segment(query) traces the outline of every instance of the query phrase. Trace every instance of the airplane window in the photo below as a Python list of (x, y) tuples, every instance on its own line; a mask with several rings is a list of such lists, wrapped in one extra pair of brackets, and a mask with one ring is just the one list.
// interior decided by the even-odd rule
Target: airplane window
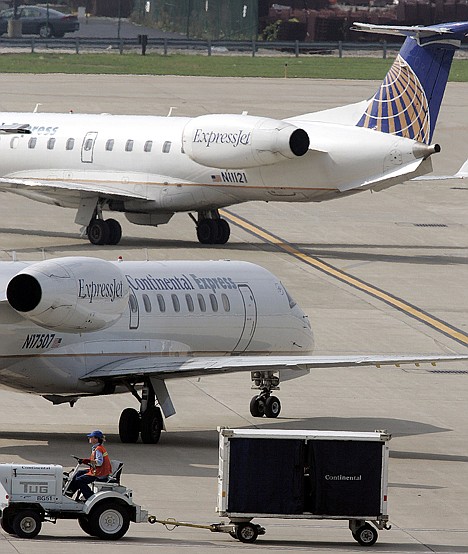
[(66, 150), (73, 150), (74, 146), (75, 140), (74, 138), (69, 138), (66, 143)]
[(227, 295), (223, 293), (221, 296), (222, 301), (224, 310), (227, 312), (231, 311), (230, 310), (230, 304), (229, 299)]
[(159, 309), (161, 312), (165, 312), (166, 309), (165, 304), (164, 297), (160, 294), (158, 294), (157, 297), (159, 308)]
[(114, 146), (114, 139), (108, 139), (106, 143), (106, 151), (112, 151)]
[(55, 144), (56, 140), (55, 138), (50, 138), (47, 143), (47, 148), (50, 150), (54, 149)]
[(37, 138), (35, 137), (31, 137), (29, 140), (28, 144), (28, 148), (32, 149), (35, 148), (37, 142)]
[(150, 298), (145, 294), (142, 295), (145, 310), (147, 313), (151, 312), (152, 307), (151, 304)]
[(126, 141), (125, 151), (130, 152), (133, 150), (134, 141), (130, 139)]
[(218, 302), (216, 297), (214, 294), (210, 294), (209, 297), (210, 297), (210, 301), (213, 312), (217, 312), (218, 310)]
[(92, 150), (93, 144), (93, 139), (87, 139), (84, 145), (84, 149), (85, 151), (89, 151)]
[(198, 303), (201, 311), (204, 312), (206, 312), (206, 305), (205, 300), (202, 294), (198, 293), (200, 294), (197, 294)]
[(10, 148), (14, 149), (17, 148), (18, 144), (18, 137), (13, 137), (10, 142)]
[(165, 141), (167, 142), (164, 142), (162, 150), (163, 153), (169, 153), (171, 148), (171, 142), (169, 141)]
[(188, 312), (193, 312), (194, 310), (194, 305), (192, 297), (190, 294), (186, 294), (185, 296), (188, 310), (190, 311)]
[(153, 143), (153, 141), (149, 140), (145, 142), (144, 149), (145, 152), (151, 152)]
[(180, 310), (180, 303), (178, 298), (176, 294), (172, 294), (171, 297), (172, 297), (172, 301), (175, 312), (179, 312)]

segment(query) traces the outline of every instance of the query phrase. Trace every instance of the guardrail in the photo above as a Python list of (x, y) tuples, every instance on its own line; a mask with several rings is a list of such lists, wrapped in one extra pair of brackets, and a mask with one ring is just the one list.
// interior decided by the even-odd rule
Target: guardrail
[[(252, 56), (262, 55), (266, 51), (273, 51), (285, 53), (297, 57), (301, 55), (331, 55), (340, 57), (358, 52), (367, 52), (380, 55), (385, 59), (389, 50), (395, 51), (400, 49), (402, 43), (388, 43), (384, 41), (377, 43), (344, 42), (340, 41), (332, 42), (267, 41), (199, 40), (190, 39), (150, 38), (141, 34), (139, 38), (131, 39), (107, 38), (83, 38), (41, 39), (37, 37), (25, 38), (12, 38), (0, 37), (0, 48), (13, 50), (26, 49), (33, 53), (38, 50), (70, 50), (77, 54), (88, 51), (100, 51), (117, 50), (121, 55), (126, 51), (140, 51), (144, 56), (148, 49), (160, 51), (165, 55), (178, 50), (190, 50), (200, 52), (205, 51), (208, 56), (229, 53), (248, 53)], [(468, 52), (468, 45), (462, 45), (461, 49)]]
[(68, 50), (77, 54), (88, 51), (103, 51), (114, 50), (122, 54), (127, 51), (140, 51), (143, 55), (149, 50), (156, 50), (165, 55), (178, 50), (190, 50), (198, 52), (206, 52), (207, 56), (231, 53), (246, 53), (252, 56), (261, 55), (266, 51), (286, 53), (296, 57), (313, 54), (333, 55), (341, 57), (354, 51), (368, 51), (374, 53), (380, 53), (386, 59), (388, 49), (400, 49), (400, 44), (374, 43), (319, 42), (279, 41), (272, 42), (268, 41), (194, 40), (190, 39), (152, 38), (141, 35), (139, 39), (97, 38), (83, 38), (41, 39), (37, 37), (19, 38), (0, 38), (0, 48), (13, 50), (26, 49), (32, 53), (45, 50)]

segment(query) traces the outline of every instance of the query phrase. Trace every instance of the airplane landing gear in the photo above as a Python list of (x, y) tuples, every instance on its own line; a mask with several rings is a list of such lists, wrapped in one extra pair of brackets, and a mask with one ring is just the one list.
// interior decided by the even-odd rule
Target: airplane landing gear
[(104, 219), (93, 218), (87, 228), (87, 235), (91, 244), (98, 245), (115, 245), (119, 243), (122, 235), (122, 231), (120, 223), (114, 219), (102, 220)]
[(196, 224), (197, 234), (197, 238), (201, 244), (224, 244), (228, 242), (230, 235), (230, 227), (228, 222), (220, 217), (218, 210), (212, 210), (208, 212), (199, 212), (197, 221), (191, 214), (189, 214)]
[(136, 443), (140, 435), (143, 443), (148, 444), (155, 444), (159, 442), (162, 431), (164, 427), (163, 418), (160, 408), (155, 405), (155, 394), (150, 382), (146, 382), (143, 389), (141, 398), (134, 387), (129, 387), (133, 395), (140, 401), (141, 407), (140, 412), (132, 408), (127, 408), (122, 411), (119, 422), (119, 432), (120, 438), (123, 443)]
[(271, 390), (279, 390), (279, 377), (270, 371), (257, 371), (251, 373), (252, 380), (254, 383), (254, 388), (257, 388), (261, 390), (260, 394), (252, 398), (250, 404), (250, 412), (253, 417), (261, 417), (274, 418), (278, 417), (281, 411), (281, 404), (279, 399), (275, 396), (271, 395)]

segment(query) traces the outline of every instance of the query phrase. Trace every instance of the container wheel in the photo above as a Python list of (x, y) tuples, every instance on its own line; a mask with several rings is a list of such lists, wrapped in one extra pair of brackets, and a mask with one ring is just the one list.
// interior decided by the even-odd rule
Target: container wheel
[(239, 541), (247, 543), (251, 543), (255, 542), (258, 536), (258, 531), (257, 526), (251, 523), (241, 523), (236, 526), (236, 537)]
[(355, 540), (362, 546), (370, 546), (374, 545), (378, 538), (378, 533), (376, 529), (370, 524), (367, 523), (362, 526), (352, 533)]
[(36, 511), (32, 510), (21, 510), (12, 518), (12, 527), (15, 534), (21, 538), (33, 538), (38, 535), (41, 529), (42, 523), (40, 514)]
[(130, 522), (130, 516), (127, 508), (119, 503), (108, 501), (102, 501), (93, 508), (90, 512), (88, 518), (90, 530), (92, 535), (102, 539), (113, 540), (120, 539), (128, 530)]

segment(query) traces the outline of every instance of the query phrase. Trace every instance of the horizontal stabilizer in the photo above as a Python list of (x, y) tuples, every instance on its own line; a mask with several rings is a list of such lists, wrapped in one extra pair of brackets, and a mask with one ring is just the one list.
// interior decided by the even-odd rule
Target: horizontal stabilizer
[(455, 24), (431, 26), (426, 27), (422, 26), (401, 26), (379, 25), (355, 22), (351, 28), (352, 30), (377, 34), (394, 35), (399, 36), (414, 37), (419, 43), (422, 39), (436, 36), (453, 35), (456, 33), (456, 29), (453, 28)]
[(418, 177), (411, 179), (413, 181), (438, 181), (456, 179), (468, 179), (468, 158), (461, 167), (458, 172), (452, 175), (426, 175)]

